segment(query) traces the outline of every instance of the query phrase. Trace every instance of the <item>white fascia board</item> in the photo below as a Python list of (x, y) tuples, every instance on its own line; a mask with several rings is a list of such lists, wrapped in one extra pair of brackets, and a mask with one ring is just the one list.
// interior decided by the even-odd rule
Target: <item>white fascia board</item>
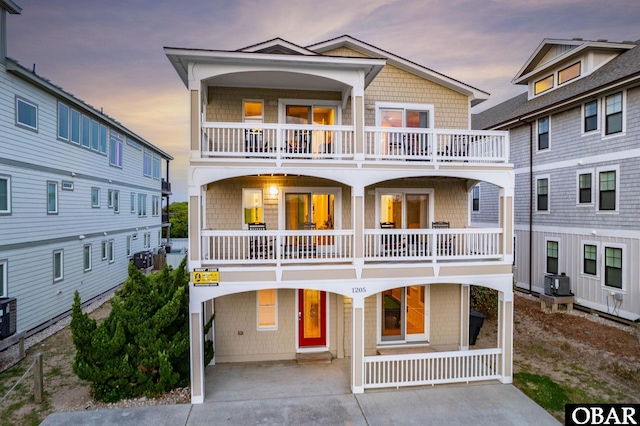
[(281, 46), (285, 48), (296, 52), (302, 55), (317, 56), (317, 53), (310, 50), (287, 41), (280, 38), (275, 39), (271, 40), (261, 43), (237, 50), (240, 52), (255, 52), (277, 46)]
[[(525, 84), (536, 75), (546, 72), (560, 63), (573, 57), (583, 53), (587, 50), (596, 49), (608, 49), (618, 51), (628, 50), (636, 47), (636, 44), (589, 41), (567, 40), (561, 40), (545, 39), (523, 66), (512, 80), (512, 84)], [(549, 45), (574, 45), (578, 47), (569, 50), (563, 54), (544, 64), (544, 66), (537, 68), (525, 74), (522, 74), (537, 57), (542, 50)]]
[(7, 11), (11, 14), (21, 14), (22, 8), (12, 1), (10, 0), (0, 0), (0, 9), (3, 9)]

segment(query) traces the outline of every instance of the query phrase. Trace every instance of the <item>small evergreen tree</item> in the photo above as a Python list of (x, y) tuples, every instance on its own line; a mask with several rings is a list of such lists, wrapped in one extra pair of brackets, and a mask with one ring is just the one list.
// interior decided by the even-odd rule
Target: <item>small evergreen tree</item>
[(175, 271), (166, 265), (160, 273), (147, 276), (142, 274), (131, 262), (129, 266), (129, 276), (122, 287), (111, 300), (112, 312), (100, 326), (81, 311), (80, 296), (76, 291), (72, 308), (71, 330), (77, 353), (73, 361), (73, 370), (80, 378), (91, 382), (92, 397), (107, 402), (144, 395), (154, 395), (189, 383), (189, 330), (188, 275), (185, 258)]

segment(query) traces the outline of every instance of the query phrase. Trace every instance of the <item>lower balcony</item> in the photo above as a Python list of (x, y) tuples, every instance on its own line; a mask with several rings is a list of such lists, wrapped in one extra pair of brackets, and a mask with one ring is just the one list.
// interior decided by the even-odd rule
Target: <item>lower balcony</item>
[[(245, 231), (224, 231), (202, 230), (201, 234), (202, 254), (202, 265), (227, 265), (242, 264), (247, 266), (303, 264), (314, 263), (352, 263), (356, 258), (356, 239), (354, 230)], [(465, 229), (364, 229), (363, 262), (435, 262), (448, 260), (465, 261), (501, 260), (503, 256), (503, 230), (499, 228), (489, 228)]]

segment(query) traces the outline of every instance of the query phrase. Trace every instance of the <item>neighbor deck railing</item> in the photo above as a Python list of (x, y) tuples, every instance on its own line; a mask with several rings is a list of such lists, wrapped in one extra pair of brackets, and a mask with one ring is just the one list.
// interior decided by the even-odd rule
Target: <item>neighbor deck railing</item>
[(373, 388), (396, 387), (456, 383), (497, 379), (501, 378), (501, 367), (502, 349), (489, 349), (427, 353), (391, 355), (364, 356), (364, 388)]

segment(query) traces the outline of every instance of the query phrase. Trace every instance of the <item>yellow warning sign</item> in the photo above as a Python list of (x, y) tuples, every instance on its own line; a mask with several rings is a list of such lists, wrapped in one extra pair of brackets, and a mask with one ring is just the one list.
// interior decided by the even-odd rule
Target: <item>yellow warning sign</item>
[(191, 275), (191, 280), (194, 285), (218, 285), (219, 281), (219, 273), (218, 268), (195, 268)]

